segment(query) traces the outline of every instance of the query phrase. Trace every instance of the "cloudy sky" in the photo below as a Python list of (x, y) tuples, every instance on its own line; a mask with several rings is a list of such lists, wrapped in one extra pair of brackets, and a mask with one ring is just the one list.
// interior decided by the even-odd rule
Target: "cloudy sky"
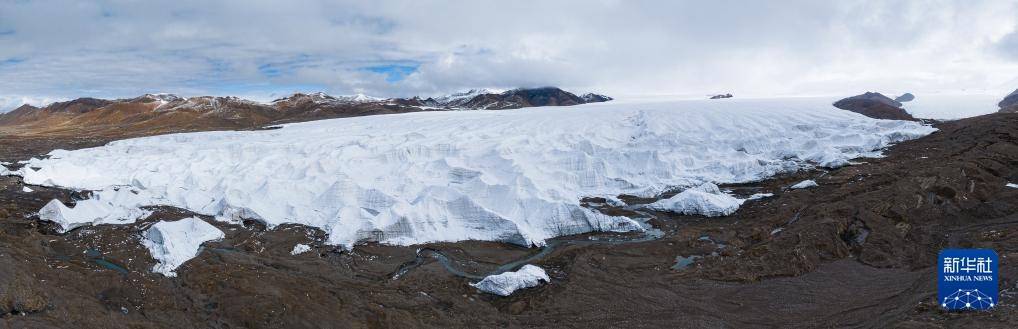
[(78, 1), (0, 0), (0, 109), (84, 96), (115, 98), (165, 91), (183, 95), (234, 95), (264, 100), (296, 91), (324, 91), (334, 94), (364, 93), (379, 96), (429, 96), (477, 87), (558, 86), (577, 91), (596, 91), (614, 95), (663, 94), (698, 95), (721, 92), (752, 96), (823, 95), (866, 91), (948, 93), (1002, 93), (1018, 88), (1018, 1), (843, 1), (626, 1), (604, 0), (560, 1), (207, 1)]

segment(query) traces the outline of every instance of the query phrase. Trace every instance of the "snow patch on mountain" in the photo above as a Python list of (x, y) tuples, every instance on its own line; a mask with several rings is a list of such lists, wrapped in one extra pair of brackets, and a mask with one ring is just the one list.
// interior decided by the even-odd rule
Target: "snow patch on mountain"
[(133, 99), (133, 101), (148, 102), (157, 102), (161, 104), (165, 104), (169, 103), (183, 100), (184, 99), (174, 94), (166, 93), (149, 93), (151, 94), (146, 94)]
[(221, 112), (228, 111), (237, 106), (266, 106), (266, 104), (259, 102), (244, 99), (233, 96), (218, 97), (214, 96), (197, 96), (199, 97), (181, 98), (161, 104), (154, 110), (158, 112), (186, 110), (204, 112)]
[(500, 89), (482, 88), (480, 89), (472, 89), (465, 92), (455, 93), (434, 98), (437, 103), (444, 106), (454, 107), (470, 100), (479, 95), (492, 94), (500, 94), (505, 92), (508, 90)]
[(154, 205), (175, 206), (226, 220), (255, 219), (273, 227), (287, 222), (322, 228), (329, 236), (326, 243), (351, 247), (362, 240), (405, 245), (437, 241), (482, 240), (541, 245), (549, 238), (593, 231), (640, 231), (640, 225), (631, 219), (606, 215), (581, 206), (579, 199), (627, 194), (650, 197), (676, 187), (754, 181), (810, 165), (837, 166), (857, 157), (876, 156), (889, 144), (926, 135), (936, 130), (915, 122), (877, 120), (831, 107), (831, 99), (733, 99), (725, 102), (660, 100), (617, 101), (571, 106), (498, 111), (430, 112), (337, 119), (284, 125), (274, 130), (205, 132), (156, 136), (117, 141), (101, 147), (71, 151), (56, 150), (46, 159), (34, 159), (16, 172), (28, 184), (94, 190), (94, 197), (71, 208), (51, 203), (52, 214), (43, 218), (68, 227), (87, 224), (132, 222), (143, 216), (138, 207)]
[(385, 100), (382, 98), (375, 97), (362, 94), (356, 94), (354, 95), (346, 95), (336, 96), (335, 98), (342, 102), (357, 103), (376, 102)]

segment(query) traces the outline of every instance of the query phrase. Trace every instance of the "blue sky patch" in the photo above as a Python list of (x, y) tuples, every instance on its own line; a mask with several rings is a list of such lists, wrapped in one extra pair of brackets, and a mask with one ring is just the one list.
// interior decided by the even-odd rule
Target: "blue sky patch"
[(9, 59), (0, 60), (0, 67), (9, 66), (15, 65), (23, 62), (27, 60), (23, 58), (7, 58)]
[(264, 77), (273, 78), (293, 74), (297, 69), (307, 67), (313, 67), (311, 56), (304, 54), (300, 54), (291, 59), (282, 61), (272, 62), (267, 62), (259, 65), (258, 70)]
[(384, 75), (386, 81), (391, 83), (404, 80), (407, 76), (417, 71), (421, 63), (402, 63), (398, 64), (388, 64), (364, 67), (361, 69), (378, 74)]

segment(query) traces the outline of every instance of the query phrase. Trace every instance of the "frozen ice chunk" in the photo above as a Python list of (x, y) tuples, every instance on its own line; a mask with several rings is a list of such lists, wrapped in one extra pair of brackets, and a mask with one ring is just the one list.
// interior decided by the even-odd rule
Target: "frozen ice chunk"
[(149, 250), (152, 257), (159, 262), (154, 266), (153, 272), (160, 273), (166, 276), (172, 277), (176, 276), (176, 269), (185, 262), (197, 256), (200, 247), (204, 242), (222, 239), (225, 236), (223, 232), (214, 226), (196, 217), (192, 217), (174, 221), (159, 221), (143, 233), (142, 244)]
[(819, 185), (813, 180), (805, 180), (791, 186), (790, 188), (793, 189), (803, 189), (811, 187), (815, 187)]
[(528, 264), (513, 272), (505, 272), (500, 274), (487, 276), (478, 283), (473, 283), (470, 285), (484, 292), (502, 296), (508, 296), (517, 290), (533, 287), (537, 286), (544, 282), (550, 282), (550, 278), (542, 268)]
[(744, 201), (731, 196), (720, 191), (717, 185), (710, 183), (706, 183), (683, 191), (670, 198), (658, 201), (648, 205), (649, 208), (662, 211), (669, 211), (682, 214), (691, 215), (701, 215), (709, 217), (726, 216), (735, 212)]

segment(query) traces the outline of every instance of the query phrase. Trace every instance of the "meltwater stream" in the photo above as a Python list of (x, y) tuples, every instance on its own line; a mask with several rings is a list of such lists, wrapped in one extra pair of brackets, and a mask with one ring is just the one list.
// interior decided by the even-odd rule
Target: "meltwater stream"
[[(656, 240), (664, 236), (664, 232), (649, 225), (649, 219), (639, 219), (645, 230), (640, 234), (635, 236), (601, 237), (592, 236), (578, 237), (562, 237), (548, 240), (546, 245), (540, 248), (538, 252), (516, 260), (500, 265), (494, 270), (484, 274), (474, 274), (458, 268), (454, 261), (441, 250), (433, 248), (422, 248), (418, 250), (414, 259), (403, 264), (390, 276), (392, 280), (396, 280), (413, 270), (425, 264), (428, 258), (435, 259), (449, 273), (456, 276), (474, 280), (481, 280), (488, 276), (501, 274), (507, 272), (516, 270), (525, 265), (542, 259), (560, 247), (570, 245), (616, 245), (645, 242)], [(652, 214), (636, 211), (642, 215), (655, 218)]]

